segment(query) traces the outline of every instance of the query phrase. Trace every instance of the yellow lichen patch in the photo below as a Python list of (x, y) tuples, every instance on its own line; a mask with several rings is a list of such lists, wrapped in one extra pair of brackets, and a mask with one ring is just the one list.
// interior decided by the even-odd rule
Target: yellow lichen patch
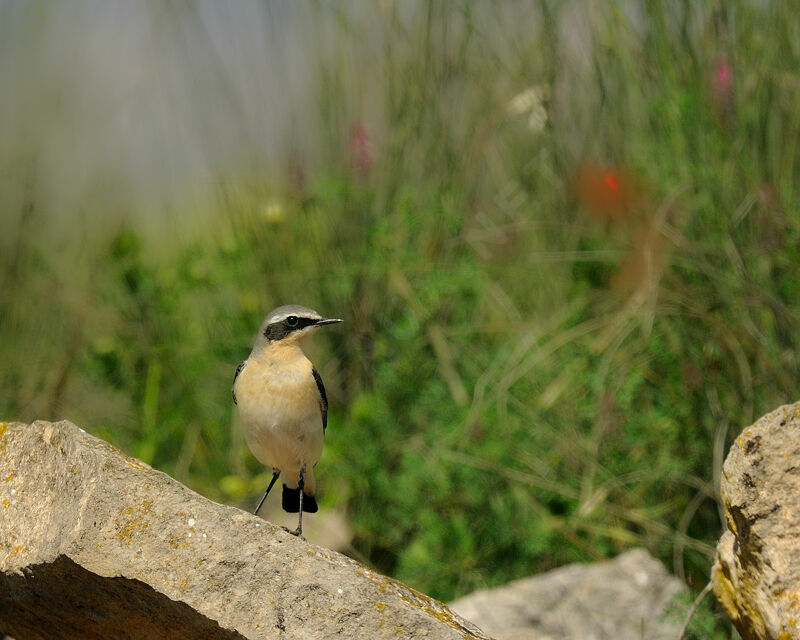
[(103, 443), (106, 449), (116, 454), (121, 457), (125, 460), (129, 467), (142, 470), (148, 468), (145, 466), (136, 459), (130, 456), (126, 453), (120, 449), (108, 443)]
[(171, 547), (175, 549), (180, 548), (189, 548), (189, 543), (187, 539), (183, 537), (176, 537), (172, 536), (168, 541)]
[(4, 482), (10, 482), (16, 475), (16, 473), (12, 471), (4, 480)]
[(5, 497), (2, 502), (2, 505), (4, 509), (7, 509), (9, 506), (9, 502)]
[(721, 569), (715, 567), (715, 570), (712, 576), (713, 586), (713, 590), (718, 600), (730, 618), (735, 621), (738, 617), (738, 613), (736, 609), (736, 597), (734, 588)]
[(119, 512), (122, 517), (115, 518), (115, 524), (117, 528), (117, 538), (130, 545), (130, 540), (134, 533), (139, 532), (144, 532), (148, 527), (153, 503), (152, 499), (144, 500), (135, 507), (120, 507)]
[(16, 556), (22, 549), (22, 545), (15, 545), (11, 550), (6, 557), (6, 562), (7, 562)]
[(120, 526), (117, 532), (117, 536), (120, 540), (128, 541), (135, 531), (142, 532), (147, 529), (148, 525), (149, 524), (138, 519), (132, 519)]
[[(391, 590), (401, 600), (415, 608), (423, 610), (426, 614), (462, 633), (465, 639), (470, 640), (478, 637), (466, 631), (463, 626), (447, 608), (444, 604), (418, 591), (399, 581), (365, 569), (354, 568), (354, 572), (364, 577), (377, 586), (381, 593)], [(377, 608), (381, 605), (385, 607), (381, 602), (373, 605)]]

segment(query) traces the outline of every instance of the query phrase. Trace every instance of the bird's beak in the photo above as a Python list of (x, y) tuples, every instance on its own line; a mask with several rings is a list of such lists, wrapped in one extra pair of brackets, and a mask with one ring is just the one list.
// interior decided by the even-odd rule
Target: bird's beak
[(316, 325), (317, 326), (327, 325), (342, 322), (342, 319), (339, 319), (329, 318), (327, 319), (322, 319), (317, 322)]

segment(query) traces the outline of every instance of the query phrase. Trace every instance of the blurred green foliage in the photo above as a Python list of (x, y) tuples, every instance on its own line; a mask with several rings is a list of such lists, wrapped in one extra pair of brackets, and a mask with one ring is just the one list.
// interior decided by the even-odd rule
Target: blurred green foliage
[[(761, 414), (798, 397), (798, 176), (800, 34), (785, 5), (740, 1), (712, 11), (671, 11), (647, 2), (634, 22), (614, 3), (593, 15), (577, 63), (558, 48), (559, 3), (537, 3), (528, 39), (495, 56), (469, 7), (425, 3), (398, 46), (384, 50), (383, 126), (374, 125), (369, 154), (353, 161), (352, 123), (335, 107), (349, 100), (334, 62), (319, 65), (319, 113), (330, 138), (319, 141), (326, 169), (279, 182), (246, 176), (220, 180), (212, 233), (153, 258), (149, 239), (125, 225), (69, 260), (39, 242), (35, 184), (22, 214), (16, 243), (2, 256), (0, 414), (8, 419), (69, 418), (212, 497), (249, 506), (263, 485), (264, 472), (248, 453), (236, 428), (230, 393), (231, 379), (266, 311), (292, 301), (344, 318), (346, 323), (317, 337), (313, 355), (329, 390), (332, 414), (319, 474), (323, 506), (346, 508), (354, 528), (353, 555), (443, 600), (566, 563), (608, 557), (632, 546), (646, 546), (697, 590), (705, 584), (721, 523), (716, 486), (730, 439)], [(574, 183), (583, 165), (603, 166), (636, 195), (633, 204), (620, 204), (619, 218), (604, 218)], [(712, 633), (709, 612), (697, 637)]]

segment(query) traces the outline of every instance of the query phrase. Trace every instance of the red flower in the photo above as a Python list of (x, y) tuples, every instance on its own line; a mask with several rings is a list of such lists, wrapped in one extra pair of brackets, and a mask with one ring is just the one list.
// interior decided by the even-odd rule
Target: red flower
[(581, 203), (595, 219), (603, 221), (618, 222), (629, 216), (635, 204), (635, 196), (632, 178), (621, 168), (617, 166), (600, 166), (587, 164), (580, 168), (575, 184), (576, 195)]

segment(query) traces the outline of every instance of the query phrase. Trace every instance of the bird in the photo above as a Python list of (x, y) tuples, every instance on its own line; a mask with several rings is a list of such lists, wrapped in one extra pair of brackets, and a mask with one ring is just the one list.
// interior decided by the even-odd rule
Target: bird
[(257, 514), (279, 476), (283, 476), (282, 508), (289, 513), (300, 513), (296, 530), (285, 529), (292, 534), (302, 538), (302, 512), (314, 513), (318, 510), (314, 469), (321, 456), (327, 423), (328, 401), (321, 375), (303, 352), (310, 337), (321, 327), (341, 322), (340, 318), (326, 318), (308, 307), (292, 304), (275, 308), (263, 320), (249, 357), (238, 365), (234, 377), (232, 391), (233, 401), (237, 408), (246, 443), (253, 454), (262, 464), (272, 468), (273, 476), (254, 513)]

